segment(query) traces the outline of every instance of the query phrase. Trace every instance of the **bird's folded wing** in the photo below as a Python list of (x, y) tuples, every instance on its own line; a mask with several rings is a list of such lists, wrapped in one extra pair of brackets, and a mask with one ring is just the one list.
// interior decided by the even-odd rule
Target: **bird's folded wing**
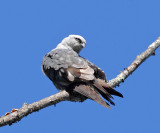
[(70, 67), (66, 69), (68, 77), (68, 78), (70, 81), (74, 81), (75, 77), (78, 81), (79, 78), (79, 81), (89, 81), (94, 79), (94, 70), (93, 69), (89, 67), (85, 68), (80, 68)]

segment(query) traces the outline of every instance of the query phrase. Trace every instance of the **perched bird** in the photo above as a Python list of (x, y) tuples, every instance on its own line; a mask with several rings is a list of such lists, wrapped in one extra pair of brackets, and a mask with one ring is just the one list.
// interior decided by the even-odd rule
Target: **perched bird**
[(85, 46), (86, 45), (86, 41), (82, 36), (78, 35), (69, 35), (69, 36), (63, 39), (62, 42), (57, 45), (57, 47), (50, 52), (44, 56), (42, 63), (42, 70), (45, 75), (51, 80), (58, 90), (65, 90), (76, 97), (79, 97), (84, 100), (88, 98), (100, 104), (105, 107), (110, 108), (110, 105), (105, 101), (101, 98), (101, 96), (109, 102), (110, 104), (115, 105), (113, 101), (110, 99), (113, 99), (112, 95), (117, 95), (115, 96), (123, 97), (123, 95), (115, 90), (107, 84), (107, 80), (105, 74), (101, 69), (90, 62), (86, 59), (80, 56), (79, 53)]

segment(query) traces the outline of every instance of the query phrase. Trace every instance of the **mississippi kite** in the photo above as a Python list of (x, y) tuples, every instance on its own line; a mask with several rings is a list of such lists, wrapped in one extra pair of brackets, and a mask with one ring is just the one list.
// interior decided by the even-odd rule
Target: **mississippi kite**
[(71, 94), (75, 96), (80, 97), (83, 99), (87, 99), (88, 98), (100, 104), (105, 107), (110, 108), (110, 105), (105, 101), (101, 98), (101, 96), (105, 99), (111, 104), (114, 105), (114, 102), (110, 99), (113, 99), (112, 95), (117, 95), (115, 96), (123, 97), (123, 95), (115, 90), (107, 84), (107, 80), (104, 72), (99, 68), (87, 60), (79, 55), (79, 52), (85, 47), (86, 41), (82, 36), (76, 35), (69, 35), (69, 36), (63, 39), (61, 43), (59, 43), (57, 47), (50, 52), (44, 56), (42, 63), (42, 70), (45, 75), (51, 80), (58, 90), (65, 90), (69, 92)]

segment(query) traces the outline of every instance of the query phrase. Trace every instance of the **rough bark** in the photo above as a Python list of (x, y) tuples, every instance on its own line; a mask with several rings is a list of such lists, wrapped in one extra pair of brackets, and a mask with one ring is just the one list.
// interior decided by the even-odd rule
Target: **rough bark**
[[(18, 109), (18, 111), (13, 112), (5, 116), (0, 117), (0, 127), (7, 125), (11, 125), (11, 124), (19, 121), (24, 117), (32, 113), (40, 110), (51, 105), (55, 105), (60, 102), (65, 101), (81, 101), (81, 99), (73, 97), (70, 96), (69, 93), (64, 90), (65, 91), (60, 91), (60, 92), (54, 95), (48, 97), (36, 102), (32, 103), (33, 104), (28, 104), (24, 103), (22, 107), (23, 108)], [(118, 86), (122, 81), (123, 83), (125, 79), (137, 69), (139, 65), (143, 63), (146, 59), (152, 55), (155, 55), (155, 51), (160, 45), (160, 37), (148, 47), (146, 51), (137, 56), (137, 58), (133, 61), (131, 65), (122, 72), (115, 78), (109, 81), (108, 84), (113, 87), (114, 87)]]

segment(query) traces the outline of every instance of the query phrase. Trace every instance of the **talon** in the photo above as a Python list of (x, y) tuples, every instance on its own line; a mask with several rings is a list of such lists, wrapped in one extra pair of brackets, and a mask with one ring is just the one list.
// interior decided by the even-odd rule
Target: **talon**
[(6, 116), (10, 114), (8, 111), (5, 115)]
[(12, 109), (11, 113), (18, 111), (18, 109)]

